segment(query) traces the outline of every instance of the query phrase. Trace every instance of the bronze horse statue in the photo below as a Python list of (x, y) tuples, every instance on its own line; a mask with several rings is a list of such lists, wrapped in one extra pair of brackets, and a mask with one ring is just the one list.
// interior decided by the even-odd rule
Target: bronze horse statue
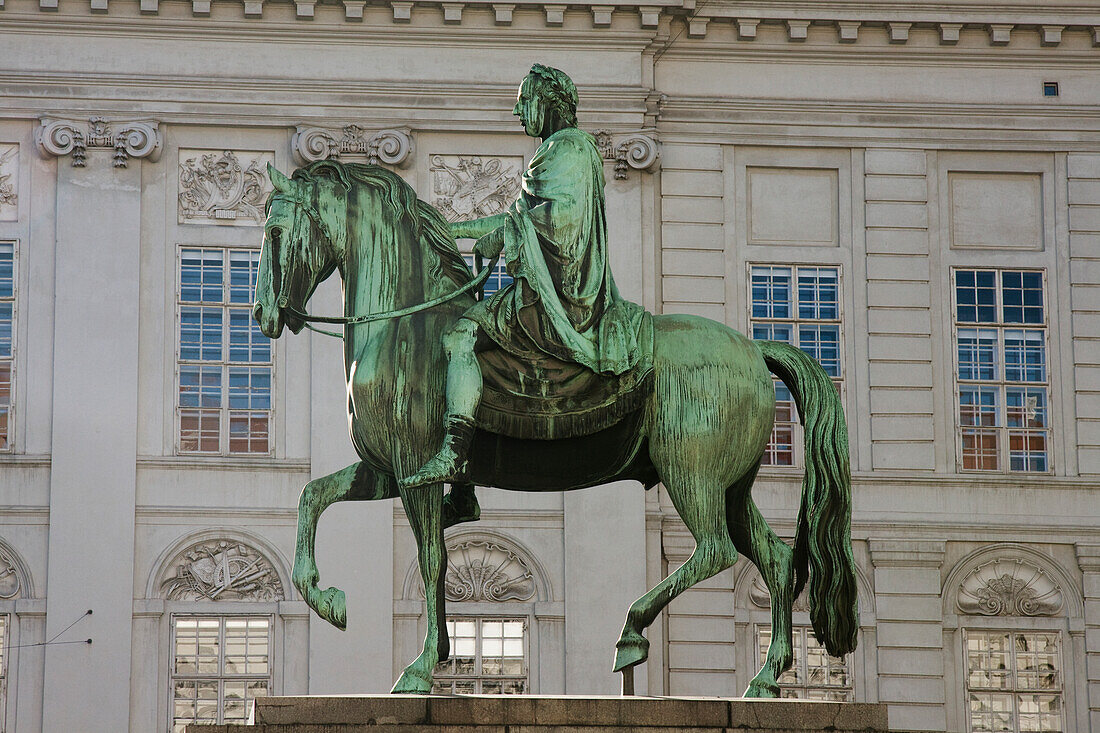
[[(681, 592), (733, 565), (740, 551), (759, 568), (772, 600), (772, 637), (764, 664), (747, 689), (746, 697), (778, 697), (777, 678), (792, 664), (791, 605), (808, 581), (810, 613), (816, 636), (835, 657), (855, 650), (858, 626), (857, 583), (850, 541), (851, 496), (847, 430), (838, 394), (824, 368), (799, 349), (781, 342), (751, 340), (719, 322), (687, 315), (653, 315), (652, 385), (632, 417), (587, 436), (540, 440), (509, 437), (479, 428), (470, 452), (468, 478), (475, 484), (518, 491), (563, 491), (632, 478), (648, 489), (661, 481), (697, 545), (689, 560), (630, 606), (613, 666), (624, 673), (647, 658), (649, 645), (643, 633), (662, 609)], [(436, 664), (449, 658), (444, 595), (445, 556), (442, 484), (399, 490), (397, 481), (417, 470), (440, 444), (446, 362), (440, 337), (474, 302), (475, 281), (442, 216), (395, 174), (377, 166), (320, 161), (285, 176), (274, 169), (253, 314), (265, 335), (277, 339), (286, 325), (296, 334), (305, 324), (305, 306), (319, 283), (338, 270), (343, 280), (345, 324), (343, 336), (351, 438), (361, 462), (306, 484), (301, 495), (293, 583), (318, 615), (343, 630), (346, 620), (344, 591), (321, 588), (313, 551), (319, 514), (334, 502), (400, 498), (415, 536), (426, 599), (427, 631), (422, 652), (396, 681), (393, 692), (429, 693)], [(772, 372), (792, 391), (805, 431), (805, 477), (793, 549), (778, 538), (755, 506), (750, 493), (775, 420)]]

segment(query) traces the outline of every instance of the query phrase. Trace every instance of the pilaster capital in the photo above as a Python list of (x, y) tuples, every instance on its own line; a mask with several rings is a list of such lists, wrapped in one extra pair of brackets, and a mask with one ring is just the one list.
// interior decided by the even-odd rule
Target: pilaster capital
[(42, 117), (35, 131), (35, 142), (43, 157), (59, 157), (71, 154), (73, 167), (85, 167), (87, 149), (105, 149), (114, 151), (113, 164), (115, 168), (126, 168), (129, 158), (147, 158), (154, 163), (158, 159), (163, 148), (163, 135), (158, 122), (150, 120), (114, 122), (98, 116), (89, 119), (86, 123), (73, 120)]
[(942, 566), (946, 542), (938, 540), (913, 540), (869, 539), (868, 544), (870, 551), (872, 563), (876, 568), (885, 567), (915, 567), (938, 568)]
[(1100, 544), (1076, 543), (1075, 548), (1079, 566), (1082, 571), (1086, 573), (1093, 572), (1100, 572)]
[(626, 180), (630, 169), (651, 172), (659, 167), (660, 153), (660, 146), (654, 130), (624, 133), (613, 133), (607, 130), (602, 129), (594, 132), (598, 148), (605, 161), (614, 161), (615, 179)]
[(364, 156), (368, 164), (376, 165), (380, 163), (402, 167), (409, 162), (413, 146), (412, 136), (407, 128), (370, 131), (353, 124), (338, 129), (303, 126), (297, 127), (292, 139), (292, 152), (296, 162), (302, 165), (325, 159), (339, 159), (346, 156)]

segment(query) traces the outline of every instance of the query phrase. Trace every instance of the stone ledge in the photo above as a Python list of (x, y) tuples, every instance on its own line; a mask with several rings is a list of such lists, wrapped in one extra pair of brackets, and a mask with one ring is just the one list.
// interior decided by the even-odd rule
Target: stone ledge
[(479, 695), (455, 696), (380, 695), (376, 696), (317, 696), (260, 698), (256, 701), (253, 725), (189, 726), (191, 733), (350, 733), (384, 728), (386, 733), (629, 733), (636, 730), (646, 733), (747, 733), (751, 731), (769, 733), (883, 733), (888, 730), (886, 705), (865, 703), (842, 703), (798, 700), (749, 700), (745, 699)]

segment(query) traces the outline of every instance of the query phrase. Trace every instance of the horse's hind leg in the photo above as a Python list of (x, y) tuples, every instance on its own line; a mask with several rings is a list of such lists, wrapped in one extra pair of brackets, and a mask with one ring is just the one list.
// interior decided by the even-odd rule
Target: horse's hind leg
[(614, 671), (620, 671), (645, 660), (648, 655), (649, 643), (642, 634), (666, 605), (685, 590), (733, 565), (737, 558), (737, 552), (726, 527), (724, 486), (703, 477), (691, 475), (685, 471), (666, 480), (666, 487), (674, 505), (696, 542), (696, 548), (685, 563), (630, 606), (622, 635), (616, 645), (617, 649)]
[(311, 481), (304, 487), (299, 500), (297, 537), (292, 581), (307, 603), (322, 618), (342, 630), (346, 627), (346, 600), (344, 591), (331, 587), (322, 592), (318, 586), (319, 575), (315, 559), (316, 528), (321, 513), (329, 506), (339, 501), (384, 499), (396, 497), (396, 486), (392, 477), (376, 473), (362, 463), (357, 463), (331, 474)]
[(434, 670), (438, 662), (446, 660), (449, 655), (449, 643), (445, 621), (444, 581), (446, 565), (446, 549), (443, 537), (442, 506), (443, 485), (438, 483), (399, 491), (417, 543), (419, 567), (424, 585), (427, 628), (423, 651), (403, 672), (392, 691), (396, 693), (415, 693), (426, 694), (431, 691)]
[(746, 690), (744, 697), (778, 697), (780, 693), (778, 678), (791, 666), (793, 659), (792, 632), (792, 609), (794, 598), (795, 573), (792, 549), (778, 537), (766, 522), (747, 491), (735, 498), (731, 496), (730, 528), (737, 546), (758, 568), (768, 589), (771, 600), (771, 636), (765, 662)]

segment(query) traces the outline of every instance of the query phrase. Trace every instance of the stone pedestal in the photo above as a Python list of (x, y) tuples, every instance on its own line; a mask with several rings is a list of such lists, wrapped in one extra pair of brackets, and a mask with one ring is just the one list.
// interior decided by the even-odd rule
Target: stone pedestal
[(884, 733), (888, 730), (886, 705), (877, 704), (782, 700), (757, 700), (702, 698), (665, 698), (501, 696), (435, 696), (381, 695), (377, 696), (325, 696), (260, 698), (256, 703), (253, 725), (189, 726), (188, 733), (356, 733), (370, 730), (382, 733), (628, 733), (672, 733), (679, 730), (695, 733), (858, 733)]

